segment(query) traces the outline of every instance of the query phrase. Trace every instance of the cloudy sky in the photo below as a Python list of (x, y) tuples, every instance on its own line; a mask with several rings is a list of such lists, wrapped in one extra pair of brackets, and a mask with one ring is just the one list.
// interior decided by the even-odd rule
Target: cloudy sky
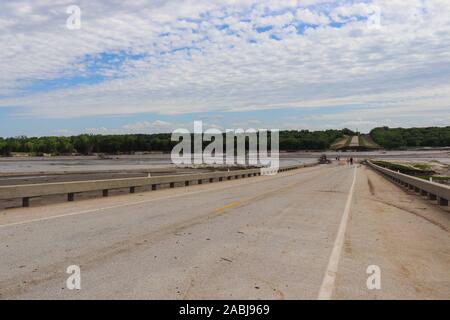
[[(0, 8), (0, 136), (33, 135), (67, 135), (85, 132), (100, 133), (168, 132), (179, 127), (192, 127), (193, 120), (203, 120), (207, 127), (232, 128), (326, 129), (348, 127), (367, 131), (376, 126), (409, 126), (450, 125), (450, 0), (375, 0), (371, 1), (281, 0), (271, 1), (257, 0), (106, 0), (102, 1), (76, 0), (1, 0)], [(76, 12), (68, 10), (69, 5), (76, 5), (81, 12), (79, 29)]]

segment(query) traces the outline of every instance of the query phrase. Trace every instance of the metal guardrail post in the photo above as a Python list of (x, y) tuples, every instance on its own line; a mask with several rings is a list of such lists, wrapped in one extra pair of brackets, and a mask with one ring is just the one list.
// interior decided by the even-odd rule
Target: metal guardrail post
[(26, 197), (22, 198), (22, 206), (25, 207), (29, 207), (30, 203), (29, 205), (29, 197)]
[(438, 200), (439, 205), (444, 206), (448, 206), (449, 204), (449, 200), (444, 198), (439, 197)]

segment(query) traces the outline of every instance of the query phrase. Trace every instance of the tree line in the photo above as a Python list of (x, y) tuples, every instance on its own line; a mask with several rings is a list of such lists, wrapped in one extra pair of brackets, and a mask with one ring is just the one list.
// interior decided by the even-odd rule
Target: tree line
[(450, 126), (445, 127), (408, 128), (400, 128), (378, 127), (371, 130), (370, 135), (375, 142), (384, 148), (390, 149), (418, 147), (450, 147)]
[[(138, 134), (104, 135), (83, 134), (69, 137), (62, 136), (34, 137), (28, 137), (24, 136), (5, 138), (0, 137), (0, 155), (6, 156), (11, 154), (20, 152), (35, 155), (50, 154), (54, 155), (75, 154), (81, 154), (86, 155), (96, 153), (114, 154), (140, 152), (170, 152), (178, 142), (171, 140), (171, 133), (162, 133), (158, 134)], [(379, 127), (371, 130), (370, 135), (374, 142), (386, 149), (393, 149), (415, 147), (450, 147), (450, 126), (446, 127), (410, 128), (399, 128)], [(313, 131), (305, 130), (288, 130), (280, 131), (279, 138), (280, 150), (287, 151), (310, 150), (327, 150), (337, 139), (358, 134), (348, 129), (336, 130)], [(205, 142), (205, 146), (209, 143)]]
[[(54, 155), (75, 154), (73, 153), (86, 155), (96, 153), (114, 154), (140, 152), (170, 152), (179, 141), (171, 141), (171, 134), (167, 133), (159, 134), (134, 134), (112, 135), (99, 135), (85, 134), (67, 137), (62, 136), (34, 137), (28, 137), (24, 136), (5, 138), (0, 138), (0, 155), (6, 156), (12, 153), (28, 153), (34, 155), (50, 154)], [(305, 130), (290, 130), (280, 131), (279, 138), (280, 150), (288, 151), (307, 150), (327, 150), (335, 140), (345, 135), (354, 134), (348, 129), (338, 130), (313, 131)], [(208, 143), (209, 142), (205, 142), (205, 147)]]

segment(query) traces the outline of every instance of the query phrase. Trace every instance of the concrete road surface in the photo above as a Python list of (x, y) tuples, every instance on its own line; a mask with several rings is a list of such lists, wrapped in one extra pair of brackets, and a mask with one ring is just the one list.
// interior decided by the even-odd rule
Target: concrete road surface
[[(69, 299), (131, 298), (144, 299), (219, 299), (315, 299), (319, 298), (344, 299), (424, 298), (429, 299), (450, 299), (450, 214), (431, 203), (397, 187), (364, 166), (325, 165), (266, 176), (129, 195), (50, 205), (36, 208), (22, 208), (0, 211), (0, 299), (44, 298)], [(81, 270), (81, 290), (68, 290), (66, 269), (71, 265), (78, 265)], [(380, 289), (367, 289), (368, 266), (376, 266), (380, 272)]]
[(359, 146), (359, 136), (355, 136), (357, 135), (353, 136), (352, 137), (351, 141), (349, 145), (350, 147)]

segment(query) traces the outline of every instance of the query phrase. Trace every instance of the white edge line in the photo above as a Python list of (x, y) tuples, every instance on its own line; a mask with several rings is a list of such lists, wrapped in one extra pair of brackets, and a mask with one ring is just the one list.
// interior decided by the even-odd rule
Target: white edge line
[(339, 261), (345, 237), (345, 234), (349, 215), (355, 186), (356, 178), (357, 167), (355, 165), (353, 180), (347, 199), (343, 215), (342, 216), (338, 231), (334, 244), (332, 252), (330, 256), (328, 264), (317, 299), (320, 300), (330, 300), (334, 291), (335, 281), (338, 269)]

